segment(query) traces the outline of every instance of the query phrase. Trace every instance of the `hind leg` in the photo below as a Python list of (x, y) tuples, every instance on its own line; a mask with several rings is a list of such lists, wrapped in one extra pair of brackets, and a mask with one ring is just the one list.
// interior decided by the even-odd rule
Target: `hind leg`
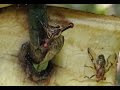
[(86, 78), (90, 79), (94, 77), (96, 75), (92, 75), (91, 77), (86, 76), (83, 78)]
[(94, 67), (90, 66), (84, 65), (84, 67), (88, 67), (89, 68), (94, 69)]
[(108, 72), (113, 65), (113, 63), (110, 63), (110, 65), (106, 71), (105, 72), (105, 73)]

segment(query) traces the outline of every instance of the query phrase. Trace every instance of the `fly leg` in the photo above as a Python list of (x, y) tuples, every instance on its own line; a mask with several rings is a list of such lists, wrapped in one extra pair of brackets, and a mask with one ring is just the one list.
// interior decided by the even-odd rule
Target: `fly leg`
[(108, 61), (110, 57), (111, 56), (109, 56), (106, 61), (106, 67), (108, 67), (109, 63)]
[(110, 62), (110, 66), (108, 68), (105, 72), (106, 74), (108, 72), (113, 65), (114, 64)]
[(94, 67), (90, 66), (84, 65), (84, 67), (89, 67), (87, 68), (96, 69)]
[[(84, 67), (89, 67), (87, 68), (96, 69), (94, 67), (90, 66), (84, 65)], [(92, 75), (91, 77), (86, 76), (83, 78), (87, 78), (90, 79), (96, 75)]]
[(86, 78), (90, 79), (91, 78), (87, 76), (83, 77)]
[(96, 75), (92, 75), (91, 77), (86, 76), (83, 78), (86, 78), (90, 79), (94, 77)]

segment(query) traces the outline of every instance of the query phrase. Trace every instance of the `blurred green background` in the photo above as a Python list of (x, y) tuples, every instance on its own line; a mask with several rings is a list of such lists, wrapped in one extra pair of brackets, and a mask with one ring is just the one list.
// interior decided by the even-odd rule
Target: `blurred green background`
[(73, 9), (80, 10), (88, 12), (90, 12), (98, 14), (111, 15), (119, 16), (120, 14), (119, 9), (120, 11), (120, 4), (48, 4), (54, 6), (65, 7)]

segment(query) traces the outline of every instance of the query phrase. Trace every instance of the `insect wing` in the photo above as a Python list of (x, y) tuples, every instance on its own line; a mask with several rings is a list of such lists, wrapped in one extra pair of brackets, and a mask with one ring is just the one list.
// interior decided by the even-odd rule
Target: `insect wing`
[(95, 61), (93, 61), (97, 59), (96, 54), (91, 48), (88, 48), (88, 54), (92, 62), (96, 62)]
[(106, 61), (106, 65), (107, 67), (109, 63), (117, 63), (118, 59), (117, 61), (118, 57), (116, 53), (114, 54), (109, 56)]

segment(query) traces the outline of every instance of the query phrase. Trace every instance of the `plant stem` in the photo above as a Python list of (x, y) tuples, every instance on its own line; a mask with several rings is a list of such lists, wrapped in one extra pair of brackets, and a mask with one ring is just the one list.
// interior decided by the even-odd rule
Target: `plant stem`
[(45, 24), (49, 23), (48, 22), (47, 11), (47, 6), (44, 4), (29, 4), (28, 7), (28, 19), (29, 27), (30, 41), (32, 44), (36, 46), (37, 44), (38, 46), (38, 40), (40, 44), (41, 42), (42, 44), (42, 40), (45, 38), (46, 34), (41, 23), (41, 22)]

